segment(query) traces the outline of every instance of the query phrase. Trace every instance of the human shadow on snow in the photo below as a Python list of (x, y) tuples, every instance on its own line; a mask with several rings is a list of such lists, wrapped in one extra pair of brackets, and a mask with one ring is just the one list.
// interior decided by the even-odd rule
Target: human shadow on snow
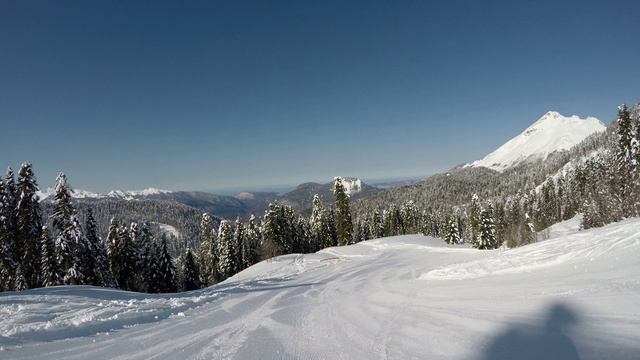
[(528, 360), (550, 359), (579, 360), (580, 358), (573, 342), (568, 333), (572, 326), (578, 324), (579, 320), (577, 313), (564, 304), (554, 304), (549, 309), (543, 322), (532, 328), (521, 324), (513, 325), (490, 341), (481, 359), (486, 360), (505, 360), (509, 359)]

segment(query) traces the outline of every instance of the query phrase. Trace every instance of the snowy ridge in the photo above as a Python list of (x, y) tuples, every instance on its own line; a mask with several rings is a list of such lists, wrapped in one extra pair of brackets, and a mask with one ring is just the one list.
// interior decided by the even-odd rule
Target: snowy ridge
[[(113, 190), (106, 194), (98, 193), (76, 189), (75, 188), (71, 194), (72, 198), (81, 199), (99, 199), (110, 198), (126, 200), (132, 200), (138, 198), (147, 196), (172, 193), (172, 191), (159, 189), (151, 187), (149, 189), (125, 191), (119, 190)], [(55, 193), (55, 189), (51, 187), (43, 191), (39, 191), (38, 195), (41, 201), (52, 197)]]
[(467, 167), (484, 167), (499, 171), (504, 170), (528, 160), (544, 159), (550, 154), (556, 151), (567, 150), (580, 142), (593, 133), (606, 130), (606, 126), (599, 120), (593, 117), (582, 118), (575, 116), (566, 117), (554, 111), (549, 111), (520, 134), (513, 138), (493, 152), (481, 159), (464, 166)]
[[(203, 290), (174, 294), (143, 294), (81, 286), (66, 286), (0, 294), (0, 358), (5, 359), (45, 359), (60, 358), (125, 359), (318, 359), (505, 359), (524, 358), (593, 359), (637, 359), (640, 343), (640, 219), (632, 219), (585, 231), (577, 231), (578, 218), (553, 226), (550, 239), (515, 249), (480, 251), (463, 246), (450, 246), (437, 239), (416, 235), (377, 239), (349, 246), (329, 248), (314, 254), (291, 254), (258, 263), (222, 283)], [(506, 352), (494, 353), (507, 340)]]

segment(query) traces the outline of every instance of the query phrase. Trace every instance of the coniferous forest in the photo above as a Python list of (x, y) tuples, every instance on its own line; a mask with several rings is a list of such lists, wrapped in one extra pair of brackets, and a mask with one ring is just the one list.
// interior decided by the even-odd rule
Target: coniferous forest
[(108, 224), (97, 224), (93, 206), (73, 203), (71, 187), (64, 172), (57, 176), (53, 202), (44, 209), (37, 194), (39, 189), (32, 164), (24, 162), (16, 175), (10, 167), (0, 182), (0, 290), (18, 291), (32, 288), (61, 285), (91, 285), (143, 292), (160, 293), (194, 290), (215, 284), (260, 261), (284, 254), (315, 252), (326, 247), (347, 245), (379, 237), (419, 233), (440, 238), (450, 244), (468, 243), (480, 250), (525, 245), (545, 237), (545, 228), (582, 213), (581, 225), (584, 230), (640, 215), (640, 106), (629, 108), (623, 105), (618, 109), (617, 120), (604, 132), (594, 134), (570, 150), (552, 155), (547, 161), (523, 165), (499, 175), (492, 173), (483, 176), (482, 170), (453, 169), (449, 174), (434, 176), (429, 184), (404, 187), (366, 197), (352, 203), (339, 176), (335, 179), (333, 187), (335, 202), (328, 207), (318, 195), (313, 196), (311, 215), (305, 216), (285, 204), (272, 203), (261, 217), (252, 216), (248, 221), (221, 219), (189, 209), (181, 212), (183, 221), (190, 229), (185, 246), (176, 246), (176, 240), (154, 231), (148, 222), (125, 221), (130, 217), (122, 210), (122, 216), (111, 218)]

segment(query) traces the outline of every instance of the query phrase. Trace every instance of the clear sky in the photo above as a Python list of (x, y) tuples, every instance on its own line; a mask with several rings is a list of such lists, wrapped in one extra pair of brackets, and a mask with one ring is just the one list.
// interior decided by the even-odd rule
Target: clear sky
[(65, 170), (73, 187), (96, 191), (154, 187), (193, 190), (253, 189), (265, 186), (327, 180), (336, 175), (356, 176), (368, 179), (425, 175), (479, 158), (517, 134), (549, 110), (584, 116), (592, 115), (610, 123), (619, 103), (640, 101), (640, 1), (260, 1), (0, 1), (0, 157), (2, 166), (31, 161), (42, 186), (51, 186), (57, 171)]

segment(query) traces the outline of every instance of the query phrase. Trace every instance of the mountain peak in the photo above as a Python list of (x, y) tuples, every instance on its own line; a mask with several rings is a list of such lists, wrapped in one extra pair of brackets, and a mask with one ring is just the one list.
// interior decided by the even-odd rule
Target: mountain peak
[(548, 111), (520, 134), (513, 138), (493, 152), (481, 159), (464, 166), (467, 167), (486, 167), (497, 171), (501, 171), (529, 160), (543, 159), (555, 151), (567, 150), (580, 142), (593, 133), (606, 130), (606, 126), (599, 120), (593, 117), (581, 118), (575, 115), (567, 117), (555, 111)]

